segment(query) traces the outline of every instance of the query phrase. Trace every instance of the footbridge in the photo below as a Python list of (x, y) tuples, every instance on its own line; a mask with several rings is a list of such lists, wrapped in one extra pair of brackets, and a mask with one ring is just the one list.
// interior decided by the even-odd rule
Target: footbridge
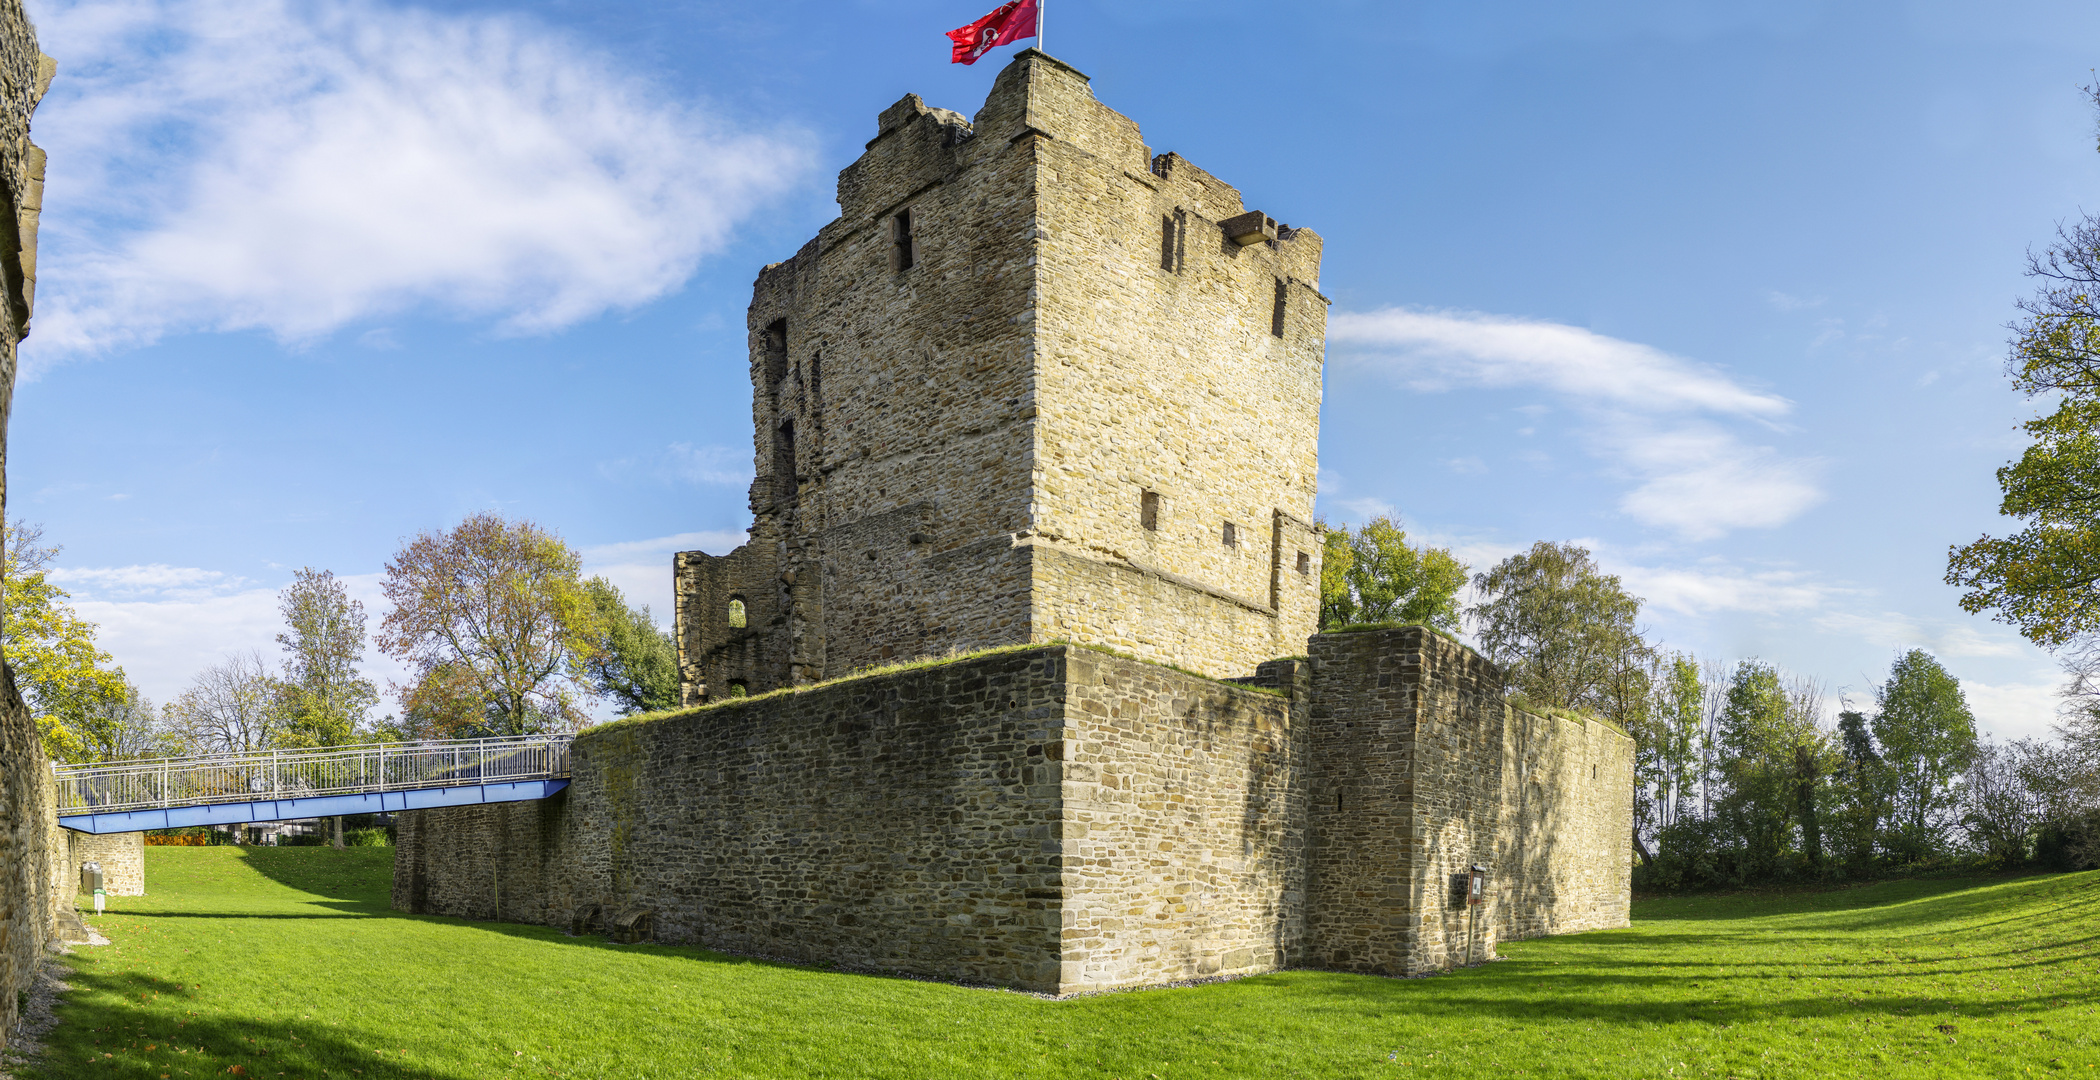
[(54, 766), (60, 824), (82, 833), (112, 833), (212, 825), (227, 825), (547, 798), (569, 784), (570, 734), (501, 738), (391, 743), (144, 760), (76, 766)]

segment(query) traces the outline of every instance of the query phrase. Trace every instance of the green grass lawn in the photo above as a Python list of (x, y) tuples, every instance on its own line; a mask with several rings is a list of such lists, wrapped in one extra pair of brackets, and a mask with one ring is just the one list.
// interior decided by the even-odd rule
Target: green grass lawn
[(1632, 929), (1505, 944), (1506, 961), (1440, 977), (1404, 981), (1300, 971), (1195, 987), (1051, 1001), (1015, 994), (778, 966), (686, 948), (611, 945), (542, 928), (400, 915), (387, 909), (390, 849), (148, 848), (148, 898), (122, 898), (94, 924), (114, 942), (73, 956), (73, 989), (37, 1074), (52, 1077), (271, 1077), (373, 1080), (389, 1077), (1120, 1077), (1124, 1078), (1450, 1076), (2002, 1077), (2061, 1072), (2100, 1079), (2096, 992), (2100, 992), (2100, 874), (1909, 882), (1789, 896), (1690, 897), (1640, 903)]

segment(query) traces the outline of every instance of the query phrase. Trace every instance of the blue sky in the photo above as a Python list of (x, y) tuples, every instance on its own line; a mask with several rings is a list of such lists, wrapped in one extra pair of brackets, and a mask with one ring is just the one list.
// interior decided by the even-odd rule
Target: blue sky
[[(1322, 286), (1334, 302), (1322, 436), (1323, 512), (1345, 522), (1386, 510), (1480, 568), (1538, 539), (1582, 540), (1646, 602), (1645, 620), (1664, 645), (1721, 660), (1757, 655), (1862, 700), (1897, 649), (1931, 647), (1962, 679), (1985, 726), (2004, 735), (2041, 733), (2052, 717), (2055, 664), (2003, 627), (1963, 614), (1941, 579), (1947, 546), (2002, 528), (1992, 471), (2020, 449), (2015, 425), (2033, 410), (2006, 387), (2001, 356), (2024, 253), (2100, 192), (2094, 115), (2080, 93), (2100, 55), (2100, 8), (2078, 3), (1132, 3), (1050, 0), (1047, 49), (1092, 76), (1097, 97), (1138, 121), (1155, 152), (1176, 151), (1242, 189), (1250, 205), (1327, 238)], [(226, 650), (272, 647), (275, 590), (302, 564), (334, 569), (376, 603), (376, 575), (402, 538), (490, 507), (555, 527), (599, 569), (667, 617), (670, 551), (738, 542), (751, 463), (742, 315), (757, 267), (785, 257), (835, 213), (832, 181), (903, 92), (971, 114), (1012, 48), (972, 68), (948, 65), (943, 31), (979, 16), (990, 0), (799, 3), (288, 4), (142, 1), (29, 4), (60, 74), (34, 125), (51, 156), (36, 320), (9, 434), (10, 510), (64, 545), (62, 579), (146, 694), (164, 701)]]

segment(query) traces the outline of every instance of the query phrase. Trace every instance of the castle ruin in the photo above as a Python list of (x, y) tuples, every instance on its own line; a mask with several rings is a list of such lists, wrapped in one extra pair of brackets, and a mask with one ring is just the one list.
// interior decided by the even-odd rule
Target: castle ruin
[(1420, 626), (1317, 634), (1320, 534), (1312, 523), (1325, 318), (1318, 235), (1246, 209), (1238, 192), (1174, 154), (1151, 155), (1134, 123), (1095, 101), (1085, 76), (1033, 49), (1006, 67), (974, 120), (909, 97), (883, 112), (865, 154), (839, 175), (840, 216), (791, 259), (760, 272), (749, 316), (756, 470), (751, 541), (727, 556), (677, 555), (677, 634), (686, 710), (604, 724), (576, 737), (570, 787), (545, 801), (413, 811), (399, 818), (394, 906), (1063, 994), (1298, 967), (1406, 975), (1488, 958), (1502, 939), (1626, 925), (1630, 897), (1632, 741), (1600, 720), (1530, 715), (1507, 705), (1500, 671), (1469, 649)]
[(682, 552), (675, 563), (680, 661), (687, 704), (823, 680), (886, 661), (1001, 645), (1062, 640), (1093, 642), (1212, 675), (1241, 675), (1271, 657), (1300, 653), (1317, 626), (1319, 541), (1313, 523), (1326, 301), (1318, 291), (1321, 238), (1245, 208), (1239, 192), (1174, 154), (1151, 156), (1135, 123), (1094, 100), (1085, 76), (1032, 49), (1004, 70), (975, 122), (909, 95), (883, 112), (865, 154), (838, 176), (840, 215), (792, 258), (760, 272), (748, 318), (756, 462), (750, 542), (724, 557)]

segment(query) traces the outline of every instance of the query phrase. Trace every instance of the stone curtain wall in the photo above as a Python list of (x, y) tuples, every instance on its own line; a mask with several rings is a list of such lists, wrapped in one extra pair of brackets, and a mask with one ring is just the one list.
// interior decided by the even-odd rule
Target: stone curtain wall
[[(1410, 974), (1492, 957), (1497, 940), (1625, 926), (1630, 915), (1632, 740), (1600, 721), (1535, 716), (1503, 704), (1500, 671), (1475, 653), (1420, 627), (1313, 637), (1310, 769), (1311, 868), (1308, 961), (1312, 966), (1386, 974)], [(1476, 864), (1487, 868), (1486, 903), (1472, 911), (1455, 892), (1457, 878)]]
[(1063, 742), (1066, 648), (1001, 654), (589, 732), (572, 749), (574, 780), (564, 795), (541, 803), (403, 814), (398, 829), (394, 904), (406, 910), (563, 925), (594, 904), (609, 918), (639, 907), (651, 910), (655, 938), (774, 956), (1054, 990), (1058, 979), (1058, 746)]
[(1289, 699), (1077, 647), (1050, 645), (867, 678), (582, 734), (571, 752), (575, 779), (563, 795), (536, 803), (409, 812), (399, 817), (393, 904), (402, 910), (567, 926), (596, 906), (599, 922), (647, 908), (656, 940), (1053, 992), (1150, 983), (1226, 971), (1268, 970), (1279, 963), (1278, 922), (1294, 919), (1302, 872), (1290, 765), (1294, 728)]
[(103, 870), (105, 893), (110, 896), (145, 896), (144, 851), (144, 832), (93, 834), (68, 831), (67, 879), (63, 884), (76, 893), (80, 887), (79, 868), (86, 862), (98, 862)]
[[(33, 719), (0, 657), (0, 1048), (5, 1046), (18, 1021), (17, 994), (32, 985), (60, 908), (72, 894), (58, 890), (64, 875), (65, 841), (56, 822), (56, 805), (50, 769)], [(5, 506), (5, 439), (16, 373), (18, 345), (28, 333), (35, 288), (37, 240), (46, 155), (30, 141), (29, 120), (55, 72), (55, 63), (39, 51), (34, 31), (19, 0), (0, 0), (0, 191), (8, 205), (0, 215), (0, 291), (5, 293), (4, 313), (0, 313), (0, 508)]]
[(19, 1020), (17, 992), (31, 988), (61, 907), (69, 909), (72, 892), (67, 886), (66, 838), (57, 823), (55, 793), (49, 762), (44, 753), (33, 718), (16, 689), (11, 671), (0, 667), (0, 1048)]
[[(1135, 124), (1095, 100), (1085, 75), (1030, 49), (1003, 70), (974, 121), (910, 95), (883, 112), (864, 155), (839, 174), (839, 216), (790, 259), (761, 270), (749, 312), (755, 472), (751, 540), (726, 558), (685, 552), (674, 559), (684, 700), (721, 700), (731, 682), (755, 692), (830, 678), (888, 661), (990, 646), (1068, 640), (1104, 645), (1219, 676), (1242, 676), (1267, 658), (1298, 651), (1316, 624), (1319, 535), (1312, 522), (1326, 304), (1316, 290), (1321, 240), (1308, 229), (1241, 246), (1219, 224), (1242, 213), (1238, 192), (1172, 154), (1153, 159)], [(1163, 266), (1162, 221), (1187, 232)], [(728, 625), (731, 599), (745, 603), (747, 626)]]
[[(1209, 682), (1159, 665), (1072, 649), (1063, 746), (1061, 993), (1145, 985), (1198, 977), (1276, 970), (1293, 962), (1305, 914), (1302, 769), (1303, 726), (1290, 698)], [(1302, 693), (1301, 661), (1284, 661), (1263, 667), (1268, 682)]]
[[(1630, 880), (1631, 741), (1604, 724), (1514, 713), (1501, 702), (1499, 672), (1476, 654), (1419, 628), (1314, 637), (1311, 659), (1271, 661), (1242, 687), (1072, 645), (1021, 649), (590, 731), (577, 739), (571, 788), (544, 802), (410, 812), (399, 819), (393, 903), (402, 910), (596, 929), (646, 912), (656, 940), (1063, 993), (1304, 966), (1384, 974), (1412, 974), (1491, 957), (1497, 940), (1626, 925)], [(1476, 863), (1489, 869), (1488, 902), (1474, 912), (1452, 898), (1451, 879)]]

